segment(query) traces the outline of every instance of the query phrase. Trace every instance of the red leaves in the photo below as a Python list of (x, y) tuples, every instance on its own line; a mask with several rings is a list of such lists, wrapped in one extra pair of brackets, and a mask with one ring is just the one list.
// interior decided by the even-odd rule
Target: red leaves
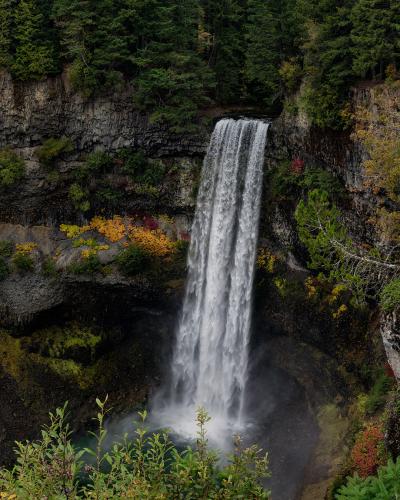
[(295, 175), (300, 175), (304, 172), (305, 164), (304, 160), (302, 160), (299, 158), (294, 158), (291, 163), (290, 169), (292, 173), (297, 174)]
[(375, 474), (378, 468), (382, 463), (381, 449), (384, 438), (382, 427), (376, 424), (370, 424), (361, 432), (357, 438), (351, 453), (351, 457), (356, 471), (360, 476), (364, 478)]

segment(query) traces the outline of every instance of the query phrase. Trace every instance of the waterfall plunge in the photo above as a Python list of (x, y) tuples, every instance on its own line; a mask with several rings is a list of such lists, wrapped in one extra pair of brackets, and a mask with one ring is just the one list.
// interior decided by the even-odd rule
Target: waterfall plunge
[(212, 418), (210, 429), (210, 439), (220, 442), (224, 433), (242, 425), (243, 402), (247, 371), (253, 279), (258, 233), (258, 225), (261, 200), (264, 155), (268, 125), (262, 121), (225, 119), (218, 122), (213, 133), (203, 167), (202, 178), (192, 232), (188, 261), (189, 270), (185, 296), (175, 344), (167, 405), (163, 410), (156, 411), (163, 424), (172, 427), (177, 433), (189, 436), (195, 435), (194, 422), (196, 409), (201, 406), (205, 408)]

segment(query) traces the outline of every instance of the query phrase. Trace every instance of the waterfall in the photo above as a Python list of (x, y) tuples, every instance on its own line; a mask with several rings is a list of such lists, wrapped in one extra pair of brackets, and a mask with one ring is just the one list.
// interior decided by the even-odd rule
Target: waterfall
[(168, 404), (172, 426), (189, 423), (196, 409), (201, 406), (207, 410), (215, 423), (220, 423), (220, 427), (235, 426), (241, 424), (248, 363), (248, 350), (251, 316), (252, 290), (257, 244), (264, 157), (268, 125), (262, 121), (242, 119), (223, 119), (216, 124), (204, 162), (188, 258), (188, 276), (184, 301), (177, 333), (172, 362), (172, 370)]

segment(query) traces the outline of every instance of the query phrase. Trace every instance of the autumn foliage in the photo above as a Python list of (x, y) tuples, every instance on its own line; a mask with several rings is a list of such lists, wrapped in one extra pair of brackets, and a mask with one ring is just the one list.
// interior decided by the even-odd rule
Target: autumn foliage
[(358, 436), (351, 453), (351, 456), (355, 470), (359, 475), (359, 476), (364, 478), (375, 474), (379, 466), (384, 464), (384, 458), (381, 450), (384, 437), (381, 425), (371, 424), (366, 427)]

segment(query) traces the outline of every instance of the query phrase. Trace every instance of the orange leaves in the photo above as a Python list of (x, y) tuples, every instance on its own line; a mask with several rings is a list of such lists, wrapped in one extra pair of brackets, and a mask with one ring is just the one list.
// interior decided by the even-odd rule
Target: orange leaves
[(150, 254), (159, 257), (164, 257), (173, 254), (176, 250), (176, 246), (173, 241), (170, 240), (165, 233), (158, 229), (152, 230), (139, 226), (132, 226), (129, 234), (131, 241)]
[(150, 217), (144, 217), (141, 223), (145, 225), (134, 225), (134, 218), (124, 218), (116, 216), (110, 219), (98, 216), (92, 219), (88, 225), (82, 227), (70, 225), (61, 225), (60, 228), (68, 237), (74, 240), (72, 245), (75, 247), (86, 246), (90, 248), (82, 251), (82, 258), (89, 258), (95, 251), (102, 250), (107, 250), (109, 247), (105, 245), (100, 245), (94, 238), (86, 239), (79, 237), (84, 233), (90, 231), (95, 231), (111, 242), (116, 243), (120, 242), (126, 238), (122, 245), (127, 246), (129, 241), (146, 251), (147, 253), (156, 257), (165, 257), (176, 253), (176, 244), (163, 231), (158, 228), (158, 224), (156, 220)]
[(101, 234), (114, 243), (119, 241), (124, 238), (127, 234), (128, 230), (130, 226), (130, 223), (126, 226), (121, 216), (115, 216), (111, 219), (106, 219), (102, 217), (95, 217), (91, 220), (90, 225), (90, 229), (95, 230)]

